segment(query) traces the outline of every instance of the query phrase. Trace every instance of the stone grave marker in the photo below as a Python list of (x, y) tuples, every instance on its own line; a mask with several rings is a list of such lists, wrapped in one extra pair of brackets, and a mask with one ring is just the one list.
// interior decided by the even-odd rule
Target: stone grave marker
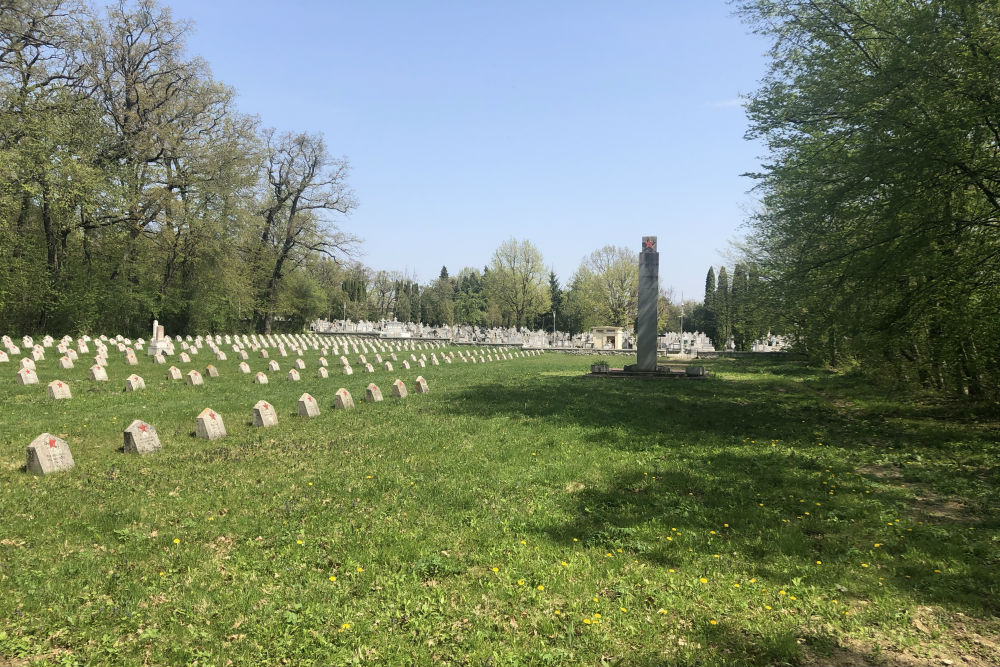
[(74, 461), (68, 445), (64, 440), (48, 433), (42, 433), (27, 446), (26, 471), (38, 475), (46, 475), (56, 472), (68, 470), (74, 467)]
[(210, 377), (219, 377), (219, 373), (217, 368), (212, 364), (207, 365), (205, 370), (205, 374)]
[(318, 362), (320, 366), (324, 367), (324, 368), (328, 367), (328, 363), (326, 358), (324, 357), (320, 357)]
[(123, 351), (124, 359), (126, 364), (130, 366), (137, 366), (138, 364), (137, 358), (135, 352), (132, 348), (125, 347)]
[(407, 390), (404, 383), (401, 379), (396, 379), (392, 385), (393, 389), (392, 390), (393, 397), (398, 398), (407, 398)]
[(395, 353), (391, 353), (390, 355), (390, 359), (393, 361), (398, 361), (397, 355)]
[(384, 361), (384, 366), (385, 370), (390, 371), (394, 370), (393, 369), (392, 363), (388, 361), (386, 361), (385, 363)]
[(280, 366), (278, 362), (275, 360), (271, 360), (268, 365), (268, 369), (273, 372), (276, 372), (280, 370)]
[(182, 375), (181, 370), (174, 366), (171, 366), (167, 372), (167, 378), (171, 380), (181, 380), (183, 376)]
[(256, 372), (254, 379), (254, 384), (268, 384), (268, 378), (266, 374), (262, 372)]
[(426, 366), (424, 359), (419, 359), (417, 362), (418, 366), (422, 368), (425, 368)]
[(222, 416), (218, 413), (209, 408), (205, 408), (196, 418), (196, 436), (202, 438), (213, 440), (227, 436)]
[(126, 378), (125, 389), (126, 392), (132, 392), (146, 389), (145, 388), (144, 379), (134, 373)]
[(383, 360), (380, 354), (376, 354), (375, 356), (375, 360), (377, 364), (382, 364), (383, 362)]
[(303, 393), (298, 400), (298, 415), (304, 417), (310, 418), (318, 416), (319, 414), (318, 402), (308, 393)]
[(44, 360), (45, 356), (44, 355), (44, 351), (40, 348), (36, 348), (32, 350), (31, 356), (34, 361), (39, 361)]
[(60, 380), (54, 380), (47, 385), (47, 394), (49, 398), (54, 400), (67, 399), (71, 398), (71, 392), (68, 384)]
[(323, 379), (328, 378), (328, 372), (327, 368), (320, 366), (317, 370), (317, 377)]
[(289, 371), (287, 378), (290, 381), (296, 382), (300, 381), (300, 374), (298, 370), (294, 368)]
[(244, 362), (248, 360), (249, 356), (247, 351), (242, 349), (238, 352), (238, 353), (239, 358)]
[(278, 421), (274, 406), (265, 401), (261, 400), (256, 403), (253, 407), (253, 426), (258, 427), (268, 427), (277, 425)]
[(22, 358), (20, 361), (19, 366), (21, 369), (36, 370), (36, 365), (33, 359), (27, 358)]
[(0, 363), (8, 363), (9, 361), (9, 357), (7, 353), (5, 352), (0, 351)]
[(365, 367), (365, 371), (369, 373), (373, 373), (374, 372), (374, 368), (371, 363), (366, 363), (364, 367)]
[(415, 386), (416, 393), (421, 394), (425, 394), (429, 392), (428, 386), (426, 380), (421, 376), (417, 376)]
[(304, 370), (306, 366), (304, 360), (300, 358), (297, 358), (294, 363), (295, 368), (300, 370)]
[(90, 366), (89, 373), (89, 379), (92, 381), (97, 381), (99, 382), (108, 381), (107, 373), (104, 367), (98, 364)]
[(409, 370), (411, 367), (409, 361), (405, 360), (402, 363), (402, 367), (405, 369)]
[(123, 452), (129, 454), (145, 454), (157, 452), (161, 450), (161, 444), (155, 427), (141, 420), (135, 419), (123, 432)]
[(68, 356), (64, 356), (59, 358), (58, 365), (60, 369), (72, 369), (74, 366), (73, 362)]
[(217, 361), (226, 361), (227, 357), (226, 353), (220, 350), (220, 351), (216, 352), (216, 357)]
[(36, 372), (29, 368), (22, 368), (17, 371), (19, 383), (23, 386), (34, 384), (38, 384), (38, 378)]
[(381, 402), (383, 399), (381, 391), (378, 386), (373, 383), (371, 383), (367, 386), (366, 391), (365, 400), (368, 402)]
[(239, 372), (243, 374), (250, 374), (251, 370), (248, 364), (243, 360), (238, 367)]
[(179, 356), (179, 359), (181, 363), (190, 363), (191, 360), (189, 354), (185, 352), (181, 352)]
[(348, 365), (343, 367), (343, 374), (347, 375), (351, 375), (353, 374), (353, 370), (351, 366), (349, 365)]
[(162, 364), (166, 363), (166, 358), (162, 353), (158, 353), (153, 356), (153, 360), (155, 364)]
[(186, 374), (187, 378), (186, 384), (192, 386), (199, 386), (204, 384), (202, 376), (197, 370), (191, 370)]
[(350, 365), (349, 361), (348, 360), (345, 356), (340, 356), (340, 362), (342, 366), (342, 367), (346, 367)]
[(260, 359), (261, 358), (265, 359), (269, 358), (269, 354), (266, 348), (261, 348), (259, 352)]
[(349, 391), (345, 388), (339, 388), (335, 395), (334, 407), (338, 409), (350, 409), (355, 407), (353, 399)]

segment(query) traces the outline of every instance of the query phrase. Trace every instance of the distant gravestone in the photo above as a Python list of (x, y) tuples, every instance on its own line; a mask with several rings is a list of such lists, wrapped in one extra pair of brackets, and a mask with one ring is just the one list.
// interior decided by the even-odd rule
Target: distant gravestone
[(180, 362), (185, 363), (190, 363), (190, 357), (188, 353), (184, 352), (180, 353), (179, 358)]
[(419, 359), (417, 362), (418, 366), (422, 368), (425, 368), (426, 366), (424, 359)]
[(240, 349), (238, 353), (239, 358), (243, 361), (247, 361), (249, 357), (248, 352), (245, 350)]
[(393, 361), (398, 361), (397, 355), (395, 353), (391, 353), (393, 354), (390, 354), (390, 359)]
[(183, 376), (180, 370), (176, 366), (171, 366), (167, 372), (167, 378), (171, 380), (181, 380)]
[(370, 363), (366, 363), (364, 367), (365, 367), (366, 372), (371, 373), (375, 372), (374, 371), (374, 367)]
[(205, 370), (205, 374), (210, 377), (219, 377), (219, 373), (217, 368), (212, 364), (207, 365)]
[(134, 349), (127, 347), (125, 347), (123, 351), (125, 363), (130, 366), (137, 366), (138, 364), (137, 358)]
[(262, 372), (256, 372), (254, 379), (254, 384), (268, 384), (268, 378), (266, 374)]
[(328, 372), (327, 368), (320, 366), (317, 370), (317, 377), (323, 379), (328, 378)]
[(19, 366), (21, 369), (36, 370), (36, 365), (33, 359), (27, 358), (22, 358), (20, 361)]
[(387, 360), (384, 364), (384, 368), (388, 371), (392, 371), (393, 369), (392, 363), (388, 361)]
[(40, 348), (36, 348), (31, 351), (31, 356), (34, 361), (39, 361), (44, 360), (45, 356), (44, 355), (44, 351)]
[(39, 475), (46, 475), (56, 472), (68, 470), (74, 467), (74, 461), (68, 445), (64, 440), (48, 433), (43, 433), (30, 443), (27, 448), (26, 470), (31, 473)]
[(416, 393), (420, 394), (424, 394), (428, 393), (428, 386), (426, 380), (421, 376), (416, 377)]
[(298, 400), (298, 415), (304, 417), (311, 418), (319, 415), (319, 410), (317, 401), (308, 393), (303, 393)]
[(71, 398), (71, 392), (68, 384), (60, 380), (54, 380), (47, 385), (47, 394), (49, 398), (54, 400), (67, 399)]
[(38, 384), (38, 378), (36, 373), (34, 370), (26, 368), (20, 368), (17, 373), (19, 383), (23, 386), (33, 384)]
[(199, 372), (195, 370), (191, 370), (186, 374), (187, 378), (187, 385), (194, 386), (199, 386), (204, 384), (202, 376)]
[(90, 367), (89, 372), (89, 378), (91, 381), (104, 382), (108, 381), (108, 378), (106, 370), (103, 366), (96, 364)]
[(297, 358), (294, 363), (295, 368), (300, 370), (304, 370), (306, 366), (304, 360), (300, 358)]
[(268, 369), (273, 372), (279, 371), (280, 367), (279, 363), (275, 360), (271, 360), (268, 365)]
[(72, 369), (74, 366), (73, 362), (68, 356), (64, 356), (59, 358), (58, 365), (60, 369)]
[(344, 375), (351, 375), (353, 374), (353, 370), (351, 366), (347, 365), (348, 366), (344, 366), (342, 370)]
[(334, 407), (338, 409), (350, 409), (355, 407), (353, 399), (349, 391), (345, 388), (339, 388), (335, 395)]
[(397, 379), (393, 382), (392, 387), (393, 387), (392, 392), (394, 398), (407, 398), (407, 390), (404, 383), (401, 379)]
[(269, 354), (267, 350), (268, 349), (263, 348), (259, 350), (259, 354), (260, 358), (266, 359), (269, 358)]
[(123, 452), (129, 454), (143, 454), (154, 453), (161, 450), (161, 444), (155, 427), (141, 420), (136, 419), (123, 431)]
[(253, 407), (253, 425), (257, 427), (268, 427), (277, 425), (277, 415), (274, 406), (263, 400), (257, 402)]
[(213, 440), (227, 436), (222, 416), (209, 408), (205, 408), (196, 418), (196, 436), (202, 438)]
[(158, 353), (153, 356), (153, 360), (155, 364), (162, 364), (166, 363), (166, 358), (162, 353)]
[(348, 360), (345, 356), (340, 356), (339, 360), (342, 366), (342, 367), (346, 367), (350, 365), (350, 364)]
[(366, 391), (365, 400), (368, 402), (381, 402), (383, 398), (381, 391), (378, 386), (373, 383), (371, 383), (367, 386)]
[(9, 361), (9, 357), (7, 353), (2, 351), (0, 351), (0, 363), (8, 363)]
[(328, 367), (328, 363), (326, 358), (324, 357), (320, 357), (318, 362), (320, 366), (324, 367), (324, 368)]
[(298, 382), (300, 379), (300, 375), (298, 370), (293, 368), (289, 372), (287, 378), (290, 381)]
[(243, 360), (238, 367), (239, 372), (245, 374), (250, 374), (251, 370), (248, 364)]
[(220, 350), (216, 353), (216, 357), (217, 361), (226, 361), (227, 357), (226, 353)]
[(143, 378), (135, 374), (133, 374), (126, 378), (125, 389), (126, 392), (132, 392), (146, 389), (145, 388), (145, 384)]

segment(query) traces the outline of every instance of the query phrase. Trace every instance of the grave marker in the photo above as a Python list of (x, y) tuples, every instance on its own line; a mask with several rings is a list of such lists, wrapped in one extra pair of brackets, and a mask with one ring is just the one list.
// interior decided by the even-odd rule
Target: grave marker
[(271, 360), (268, 365), (268, 369), (273, 372), (276, 372), (280, 370), (280, 366), (276, 360)]
[(421, 376), (416, 377), (416, 393), (421, 394), (425, 394), (429, 392), (428, 386), (426, 380)]
[(298, 382), (300, 379), (300, 375), (297, 369), (294, 368), (289, 371), (287, 378), (289, 381)]
[(254, 384), (268, 384), (268, 378), (266, 374), (262, 372), (257, 372), (254, 379)]
[(135, 352), (132, 348), (125, 347), (123, 351), (124, 359), (126, 364), (130, 366), (137, 366), (138, 364), (137, 358)]
[(30, 443), (27, 448), (27, 455), (26, 468), (27, 472), (39, 475), (46, 475), (56, 472), (68, 470), (74, 467), (74, 461), (68, 445), (64, 440), (48, 433), (43, 433)]
[(277, 415), (274, 406), (262, 400), (257, 402), (253, 407), (253, 426), (258, 427), (268, 427), (277, 425)]
[(366, 395), (365, 400), (368, 402), (381, 402), (383, 398), (382, 394), (378, 386), (371, 382), (366, 389)]
[(393, 382), (392, 387), (393, 397), (398, 398), (406, 398), (408, 394), (405, 385), (401, 379), (397, 379)]
[(327, 368), (320, 366), (317, 370), (317, 377), (323, 379), (328, 378), (328, 372)]
[(123, 431), (123, 452), (129, 454), (141, 454), (154, 453), (161, 450), (161, 444), (155, 427), (141, 420), (136, 419)]
[(352, 369), (350, 365), (344, 366), (342, 370), (344, 375), (352, 375), (353, 373), (353, 369)]
[(143, 378), (135, 374), (133, 374), (126, 378), (125, 389), (126, 392), (132, 392), (146, 389), (145, 388), (145, 384)]
[(105, 368), (99, 364), (95, 364), (89, 368), (89, 379), (92, 381), (97, 381), (99, 382), (108, 381), (108, 377)]
[(64, 356), (59, 359), (58, 365), (60, 369), (72, 369), (74, 366), (73, 362), (68, 356)]
[(204, 384), (203, 379), (200, 373), (195, 370), (191, 370), (186, 374), (187, 378), (187, 385), (192, 386), (199, 386)]
[(209, 408), (205, 408), (196, 418), (196, 436), (202, 438), (213, 440), (221, 438), (226, 436), (226, 431), (223, 420), (221, 415)]
[(20, 368), (17, 373), (19, 382), (22, 386), (33, 384), (38, 384), (38, 380), (37, 375), (34, 370), (27, 368)]
[(210, 377), (219, 377), (219, 373), (217, 368), (212, 364), (207, 365), (205, 370), (205, 374)]
[(334, 407), (338, 409), (351, 409), (355, 407), (353, 399), (349, 391), (345, 388), (339, 388), (335, 395)]
[(181, 380), (183, 376), (180, 370), (176, 366), (171, 366), (168, 370), (167, 374), (167, 378), (171, 380)]
[(70, 386), (60, 380), (54, 380), (47, 385), (47, 394), (49, 398), (54, 400), (67, 399), (71, 398)]
[(317, 401), (308, 393), (303, 393), (298, 400), (298, 415), (304, 417), (311, 418), (319, 415), (319, 410)]

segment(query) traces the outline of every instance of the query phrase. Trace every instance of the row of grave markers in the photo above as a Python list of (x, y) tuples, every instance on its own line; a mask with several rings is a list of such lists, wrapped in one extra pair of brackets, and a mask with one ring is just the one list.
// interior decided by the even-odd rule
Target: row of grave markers
[[(65, 440), (49, 433), (42, 433), (27, 446), (26, 469), (29, 473), (44, 475), (71, 469), (75, 464), (69, 445)], [(123, 432), (123, 452), (131, 454), (145, 454), (159, 452), (162, 448), (158, 434), (154, 426), (144, 421), (136, 419)], [(216, 440), (227, 436), (223, 416), (211, 408), (205, 408), (196, 418), (196, 437)], [(273, 404), (262, 400), (253, 405), (251, 418), (254, 427), (270, 427), (278, 424), (277, 413)], [(318, 403), (309, 393), (303, 393), (298, 400), (298, 415), (305, 418), (313, 418), (320, 414)], [(342, 387), (334, 395), (334, 409), (351, 409), (355, 407), (353, 398), (348, 390)], [(365, 390), (367, 402), (381, 402), (383, 398), (380, 388), (371, 382)], [(403, 399), (407, 397), (407, 389), (402, 380), (396, 379), (392, 384), (392, 397)], [(424, 377), (417, 377), (415, 384), (415, 393), (424, 394), (430, 392)]]

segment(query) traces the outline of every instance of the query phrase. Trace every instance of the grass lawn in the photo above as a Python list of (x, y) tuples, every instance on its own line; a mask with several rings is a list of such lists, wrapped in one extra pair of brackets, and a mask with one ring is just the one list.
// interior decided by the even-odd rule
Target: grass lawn
[[(351, 354), (355, 375), (343, 377), (332, 354), (330, 379), (316, 378), (318, 352), (307, 352), (301, 383), (284, 379), (294, 357), (275, 356), (281, 368), (264, 387), (237, 373), (237, 359), (216, 363), (206, 349), (180, 370), (216, 365), (222, 375), (194, 388), (171, 380), (143, 354), (136, 370), (111, 351), (108, 384), (86, 380), (91, 354), (66, 371), (57, 371), (54, 349), (37, 367), (41, 385), (17, 386), (15, 359), (0, 368), (0, 664), (150, 664), (621, 665), (920, 664), (995, 664), (1000, 662), (1000, 541), (997, 421), (946, 405), (883, 394), (861, 381), (789, 362), (717, 360), (707, 381), (635, 381), (584, 378), (592, 358), (557, 354), (476, 365), (461, 363), (368, 374)], [(66, 438), (77, 464), (73, 470), (40, 478), (23, 472), (26, 445), (44, 430)], [(164, 451), (144, 457), (121, 454), (122, 430), (137, 417), (157, 426)], [(207, 406), (223, 415), (230, 436), (214, 443), (194, 438), (195, 416)], [(279, 424), (266, 430), (250, 426), (251, 408), (261, 398), (277, 405)], [(305, 391), (318, 398), (323, 413), (311, 421), (296, 416), (296, 399)], [(44, 383), (57, 378), (71, 383), (72, 400), (47, 400)], [(332, 410), (334, 392), (343, 385), (355, 396), (355, 411)], [(124, 394), (124, 380), (133, 371), (146, 378), (146, 391)], [(373, 380), (383, 389), (384, 403), (364, 404), (364, 387)], [(392, 400), (389, 384), (398, 376), (411, 388), (408, 399)], [(415, 395), (412, 384), (418, 374), (428, 379), (430, 394)], [(251, 356), (252, 371), (264, 370), (268, 361)]]

